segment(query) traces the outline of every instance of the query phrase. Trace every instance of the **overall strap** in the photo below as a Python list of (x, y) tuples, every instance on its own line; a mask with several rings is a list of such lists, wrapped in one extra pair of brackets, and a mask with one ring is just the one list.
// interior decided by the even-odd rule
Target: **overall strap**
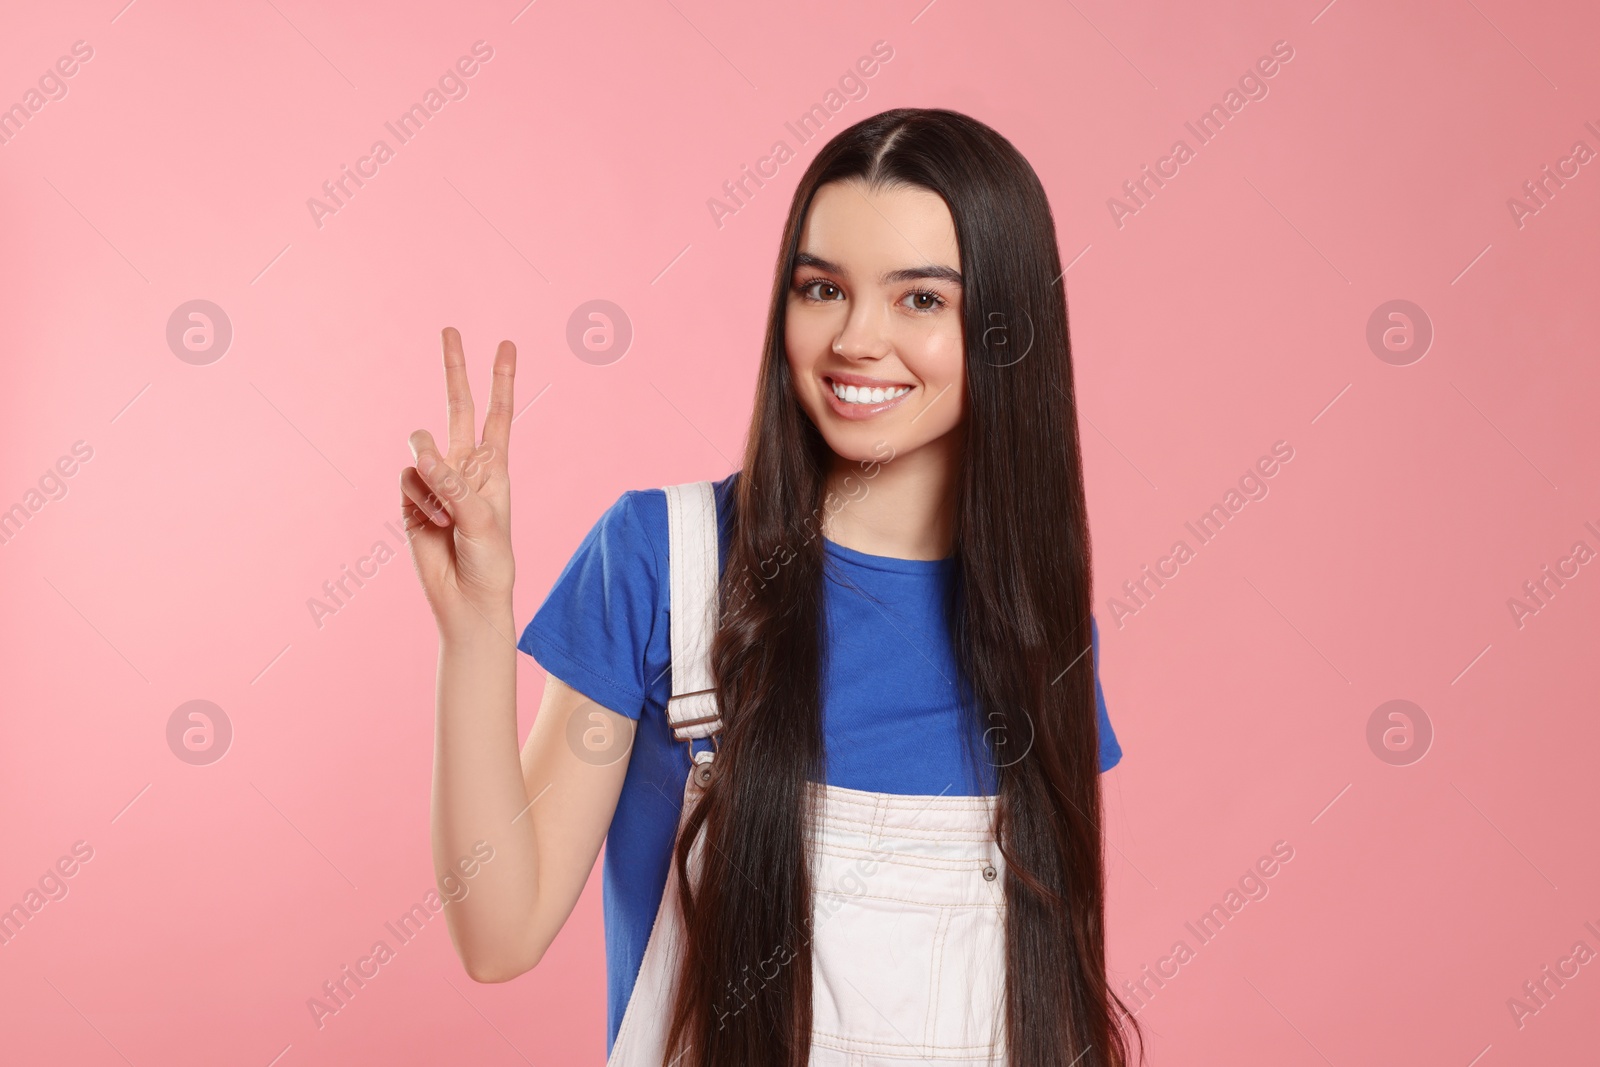
[(670, 622), (672, 693), (666, 708), (677, 741), (713, 736), (722, 726), (711, 670), (710, 647), (716, 624), (719, 553), (717, 517), (713, 487), (709, 480), (665, 487), (669, 524)]

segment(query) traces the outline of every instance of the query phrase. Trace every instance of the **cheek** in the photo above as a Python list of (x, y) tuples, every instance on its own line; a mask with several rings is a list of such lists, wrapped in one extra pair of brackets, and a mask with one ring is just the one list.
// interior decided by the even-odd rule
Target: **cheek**
[(953, 334), (942, 335), (928, 349), (923, 371), (930, 393), (939, 396), (925, 419), (919, 420), (919, 428), (924, 422), (931, 423), (925, 430), (937, 436), (952, 429), (963, 420), (966, 405), (965, 396), (965, 359), (961, 333), (958, 329)]
[(805, 309), (792, 309), (785, 322), (785, 338), (787, 347), (793, 358), (811, 362), (830, 346), (833, 335), (833, 328), (823, 316), (805, 313)]
[(786, 359), (791, 386), (802, 405), (809, 405), (810, 399), (808, 384), (814, 376), (815, 359), (803, 349), (798, 347), (790, 340), (787, 346)]
[(819, 355), (813, 329), (808, 328), (804, 322), (791, 315), (786, 322), (784, 332), (786, 357), (792, 370), (797, 376), (815, 364)]
[(964, 357), (962, 333), (958, 326), (955, 330), (941, 330), (922, 339), (915, 352), (915, 362), (908, 358), (912, 371), (937, 391), (948, 386), (952, 394), (964, 388)]

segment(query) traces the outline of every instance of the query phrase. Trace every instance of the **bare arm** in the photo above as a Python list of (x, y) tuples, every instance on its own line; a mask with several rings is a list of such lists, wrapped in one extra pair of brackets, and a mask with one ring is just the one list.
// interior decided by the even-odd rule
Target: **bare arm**
[(491, 631), (477, 640), (441, 641), (433, 805), (434, 869), (446, 873), (481, 840), (493, 848), (493, 860), (480, 866), (463, 896), (444, 911), (455, 947), (470, 977), (480, 982), (506, 981), (536, 966), (570, 916), (594, 866), (620, 795), (633, 733), (633, 721), (598, 705), (548, 673), (542, 701), (519, 762), (516, 749), (515, 656)]
[[(591, 872), (618, 800), (633, 735), (633, 720), (597, 705), (551, 676), (522, 757), (517, 750), (515, 627), (510, 603), (514, 573), (509, 530), (510, 499), (507, 463), (516, 349), (508, 341), (500, 344), (482, 442), (475, 445), (473, 409), (459, 333), (447, 327), (443, 334), (449, 432), (449, 451), (441, 456), (428, 432), (418, 429), (409, 439), (417, 465), (401, 471), (401, 501), (412, 558), (439, 629), (434, 780), (431, 804), (432, 847), (436, 876), (465, 887), (444, 908), (452, 939), (469, 975), (479, 981), (505, 981), (536, 966), (570, 914)], [(575, 716), (583, 722), (568, 733)]]

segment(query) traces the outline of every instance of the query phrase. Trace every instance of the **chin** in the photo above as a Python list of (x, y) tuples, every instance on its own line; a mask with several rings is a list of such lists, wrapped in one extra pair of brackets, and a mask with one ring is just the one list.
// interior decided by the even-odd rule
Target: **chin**
[(908, 448), (901, 441), (902, 435), (884, 432), (880, 427), (864, 425), (856, 428), (837, 429), (821, 432), (824, 440), (830, 449), (841, 461), (866, 466), (876, 463), (885, 463), (899, 455), (904, 455)]

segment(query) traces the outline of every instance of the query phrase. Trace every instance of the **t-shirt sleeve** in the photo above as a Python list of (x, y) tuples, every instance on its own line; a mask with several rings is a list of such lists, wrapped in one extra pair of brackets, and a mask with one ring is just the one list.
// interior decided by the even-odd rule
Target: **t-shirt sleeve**
[(662, 572), (655, 545), (642, 522), (635, 497), (640, 491), (630, 489), (608, 508), (585, 536), (523, 632), (517, 647), (562, 681), (604, 707), (637, 720), (641, 716), (650, 688), (668, 664), (659, 660), (667, 620), (660, 598)]
[(1099, 739), (1099, 755), (1100, 769), (1102, 773), (1114, 767), (1122, 757), (1122, 749), (1110, 722), (1101, 685), (1098, 665), (1099, 657), (1099, 647), (1097, 623), (1091, 614), (1092, 655), (1095, 669), (1095, 693)]

